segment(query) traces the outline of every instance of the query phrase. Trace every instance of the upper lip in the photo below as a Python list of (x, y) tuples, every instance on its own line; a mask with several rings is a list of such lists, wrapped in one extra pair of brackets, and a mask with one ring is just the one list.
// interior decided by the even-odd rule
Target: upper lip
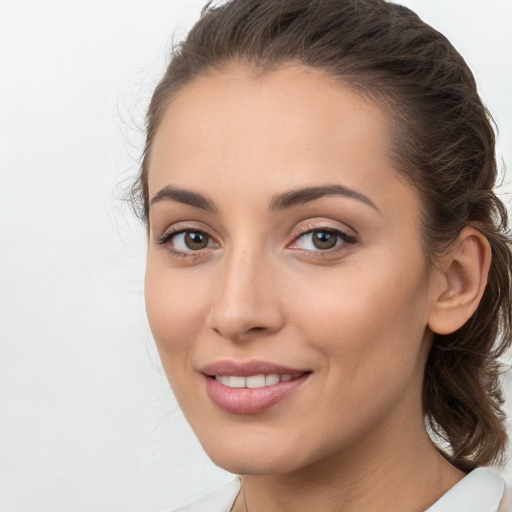
[(310, 372), (310, 370), (304, 369), (294, 368), (270, 362), (257, 360), (246, 361), (221, 360), (201, 366), (200, 370), (203, 374), (211, 376), (219, 375), (240, 376), (247, 377), (252, 375), (265, 374), (288, 374), (295, 375)]

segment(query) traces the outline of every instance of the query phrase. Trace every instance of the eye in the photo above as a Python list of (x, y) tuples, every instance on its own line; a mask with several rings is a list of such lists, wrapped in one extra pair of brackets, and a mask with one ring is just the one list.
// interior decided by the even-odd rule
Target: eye
[(208, 234), (200, 230), (180, 230), (178, 231), (172, 231), (165, 234), (163, 236), (157, 243), (161, 245), (166, 245), (173, 253), (187, 253), (200, 251), (212, 247), (217, 247), (218, 245)]
[(334, 249), (346, 243), (355, 243), (356, 241), (355, 237), (340, 229), (326, 228), (324, 229), (317, 229), (308, 231), (296, 238), (291, 247), (307, 251), (326, 251)]

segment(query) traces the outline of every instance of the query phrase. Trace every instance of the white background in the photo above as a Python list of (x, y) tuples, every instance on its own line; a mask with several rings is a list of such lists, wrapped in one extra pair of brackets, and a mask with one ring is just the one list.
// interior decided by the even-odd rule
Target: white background
[[(170, 510), (229, 481), (232, 476), (212, 466), (187, 426), (164, 379), (146, 322), (143, 303), (144, 231), (119, 199), (126, 181), (135, 175), (142, 144), (143, 113), (152, 90), (164, 68), (172, 33), (178, 40), (198, 15), (203, 0), (0, 0), (0, 512), (155, 511)], [(451, 39), (475, 71), (481, 93), (501, 128), (499, 154), (512, 169), (512, 0), (410, 0), (406, 2)], [(510, 171), (502, 193), (510, 189)], [(512, 410), (512, 387), (507, 408)]]

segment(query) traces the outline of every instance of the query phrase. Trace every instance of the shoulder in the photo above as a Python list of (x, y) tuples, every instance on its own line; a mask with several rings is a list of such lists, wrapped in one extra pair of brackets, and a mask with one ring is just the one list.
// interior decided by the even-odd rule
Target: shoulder
[(233, 504), (240, 489), (240, 479), (237, 478), (217, 491), (206, 496), (201, 499), (174, 511), (175, 512), (229, 512)]
[[(488, 468), (476, 468), (443, 496), (425, 512), (512, 512), (512, 492), (506, 489), (504, 480), (500, 475)], [(229, 512), (240, 489), (240, 479), (237, 478), (217, 491), (206, 496), (195, 502), (175, 510), (174, 512)]]
[(511, 512), (510, 508), (503, 508), (505, 506), (505, 481), (499, 474), (488, 468), (477, 468), (471, 472), (437, 501), (437, 502), (425, 512)]

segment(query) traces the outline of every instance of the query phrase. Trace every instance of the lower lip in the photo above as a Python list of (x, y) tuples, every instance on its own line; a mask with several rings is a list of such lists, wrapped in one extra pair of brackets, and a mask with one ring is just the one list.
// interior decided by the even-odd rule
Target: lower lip
[(236, 414), (253, 414), (265, 411), (287, 397), (303, 385), (310, 375), (309, 373), (288, 382), (282, 382), (272, 385), (259, 388), (232, 388), (224, 385), (213, 378), (205, 376), (206, 388), (207, 393), (211, 400), (220, 408), (229, 413)]

